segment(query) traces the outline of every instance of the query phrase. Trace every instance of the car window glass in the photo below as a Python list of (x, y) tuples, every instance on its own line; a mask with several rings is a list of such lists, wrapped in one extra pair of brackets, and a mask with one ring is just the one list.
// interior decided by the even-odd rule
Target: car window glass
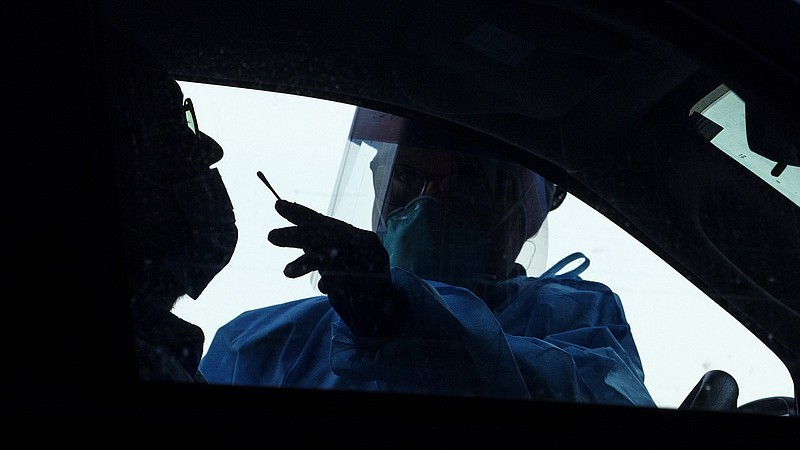
[(754, 152), (748, 145), (746, 122), (745, 103), (736, 93), (729, 89), (725, 85), (721, 85), (718, 89), (714, 90), (693, 108), (690, 112), (701, 114), (703, 118), (701, 128), (712, 144), (746, 168), (796, 204), (800, 207), (800, 166), (787, 166), (775, 174), (776, 162)]
[[(184, 296), (173, 311), (183, 318), (204, 328), (207, 349), (217, 329), (244, 311), (317, 295), (314, 275), (291, 280), (283, 275), (284, 266), (299, 255), (297, 250), (276, 247), (266, 240), (269, 230), (289, 225), (274, 209), (275, 198), (255, 175), (261, 170), (281, 197), (324, 213), (328, 212), (355, 110), (352, 105), (281, 94), (184, 82), (179, 82), (186, 97), (191, 97), (202, 130), (220, 143), (226, 154), (217, 166), (229, 190), (239, 229), (239, 241), (232, 260), (196, 301)], [(779, 395), (792, 396), (793, 388), (787, 369), (766, 347), (710, 299), (631, 236), (573, 196), (569, 196), (547, 220), (548, 266), (574, 251), (584, 252), (592, 262), (582, 277), (608, 284), (621, 298), (644, 364), (645, 382), (658, 406), (676, 408), (707, 370), (721, 369), (733, 374), (740, 386), (739, 402)]]

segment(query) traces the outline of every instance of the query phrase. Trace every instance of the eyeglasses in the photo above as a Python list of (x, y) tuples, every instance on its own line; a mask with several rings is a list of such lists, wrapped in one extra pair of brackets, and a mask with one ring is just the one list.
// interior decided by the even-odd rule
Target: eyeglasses
[(382, 197), (384, 208), (384, 213), (403, 207), (416, 198), (426, 194), (426, 190), (431, 182), (436, 183), (437, 198), (458, 212), (465, 213), (470, 216), (476, 213), (484, 213), (490, 210), (492, 201), (491, 194), (492, 190), (484, 173), (480, 173), (478, 167), (462, 168), (443, 174), (427, 174), (405, 165), (395, 164), (391, 169), (389, 181), (385, 178), (389, 171), (382, 167), (373, 167), (376, 176), (373, 178), (377, 192), (386, 192)]
[(184, 101), (183, 107), (188, 127), (189, 127), (196, 136), (199, 132), (198, 124), (195, 111), (192, 102), (190, 98), (186, 98)]
[(187, 126), (194, 135), (194, 139), (183, 133), (182, 137), (188, 138), (183, 142), (193, 147), (192, 148), (190, 157), (196, 160), (201, 161), (209, 165), (215, 163), (221, 159), (224, 153), (221, 147), (216, 141), (204, 134), (201, 138), (196, 115), (192, 100), (186, 97), (183, 104), (183, 108)]

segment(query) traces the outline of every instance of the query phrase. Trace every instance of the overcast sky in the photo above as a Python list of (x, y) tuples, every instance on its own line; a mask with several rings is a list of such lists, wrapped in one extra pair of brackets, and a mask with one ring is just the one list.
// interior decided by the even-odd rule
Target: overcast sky
[[(355, 107), (315, 99), (181, 82), (184, 95), (193, 99), (200, 129), (221, 144), (226, 154), (217, 165), (229, 191), (237, 218), (239, 241), (232, 260), (196, 301), (186, 297), (177, 302), (175, 314), (205, 329), (207, 350), (216, 329), (243, 311), (316, 295), (309, 276), (291, 280), (281, 274), (284, 266), (299, 255), (299, 250), (275, 247), (265, 239), (271, 229), (290, 225), (274, 211), (275, 198), (255, 175), (261, 169), (280, 196), (326, 214)], [(581, 277), (606, 284), (620, 295), (644, 364), (645, 383), (659, 407), (677, 407), (707, 370), (722, 369), (735, 376), (740, 388), (739, 404), (762, 397), (794, 394), (788, 370), (766, 347), (711, 300), (630, 236), (575, 198), (570, 196), (548, 219), (548, 266), (575, 251), (582, 251), (592, 262)]]

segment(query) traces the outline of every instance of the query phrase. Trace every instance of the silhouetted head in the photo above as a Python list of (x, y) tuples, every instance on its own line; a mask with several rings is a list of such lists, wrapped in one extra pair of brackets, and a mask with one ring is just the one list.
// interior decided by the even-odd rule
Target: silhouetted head
[(217, 170), (209, 167), (223, 157), (223, 150), (214, 140), (197, 129), (197, 121), (191, 102), (185, 102), (180, 86), (155, 57), (138, 43), (110, 29), (99, 43), (104, 62), (107, 100), (111, 125), (122, 230), (124, 238), (131, 300), (146, 299), (168, 310), (179, 296), (187, 294), (196, 299), (210, 281), (229, 262), (237, 240), (237, 232), (231, 202)]
[(523, 273), (515, 262), (525, 242), (538, 233), (550, 210), (557, 206), (555, 185), (537, 173), (519, 164), (492, 157), (493, 152), (470, 138), (423, 122), (363, 108), (357, 108), (351, 130), (350, 141), (367, 143), (375, 152), (370, 164), (375, 200), (373, 208), (372, 226), (389, 252), (391, 265), (408, 270), (424, 278), (458, 285), (474, 289), (479, 284), (489, 284)]

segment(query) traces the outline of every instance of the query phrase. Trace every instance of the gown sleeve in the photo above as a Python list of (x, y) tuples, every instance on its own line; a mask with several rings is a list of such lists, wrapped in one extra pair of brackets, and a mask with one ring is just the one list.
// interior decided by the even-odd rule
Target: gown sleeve
[(340, 376), (364, 380), (377, 380), (383, 391), (419, 394), (452, 395), (509, 398), (530, 398), (500, 325), (483, 302), (467, 289), (423, 280), (404, 270), (393, 268), (392, 275), (394, 285), (409, 301), (409, 312), (400, 335), (374, 350), (359, 346), (348, 327), (340, 320), (333, 321), (332, 329), (331, 365), (333, 372)]
[(395, 287), (410, 301), (408, 317), (399, 337), (374, 350), (360, 347), (345, 324), (338, 320), (332, 322), (331, 365), (333, 372), (340, 376), (362, 380), (375, 380), (383, 391), (404, 393), (554, 400), (573, 402), (655, 406), (644, 384), (641, 364), (618, 298), (602, 284), (578, 284), (581, 279), (530, 278), (513, 302), (497, 316), (477, 297), (467, 289), (423, 280), (401, 269), (391, 269)]

